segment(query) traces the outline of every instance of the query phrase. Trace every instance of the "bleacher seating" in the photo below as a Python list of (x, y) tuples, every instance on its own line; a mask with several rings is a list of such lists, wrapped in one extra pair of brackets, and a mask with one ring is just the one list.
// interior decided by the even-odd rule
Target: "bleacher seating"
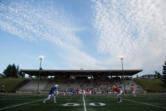
[(112, 91), (112, 85), (116, 85), (122, 89), (124, 89), (124, 85), (125, 87), (126, 92), (130, 92), (131, 88), (131, 84), (134, 84), (136, 91), (137, 92), (141, 92), (145, 91), (140, 87), (142, 86), (137, 85), (134, 81), (130, 80), (123, 80), (125, 81), (120, 80), (104, 78), (88, 79), (69, 79), (65, 78), (59, 79), (60, 78), (55, 78), (53, 79), (43, 79), (37, 80), (39, 79), (34, 79), (30, 80), (27, 84), (20, 88), (19, 91), (37, 91), (38, 89), (38, 83), (39, 85), (39, 90), (42, 91), (49, 91), (50, 87), (51, 87), (56, 84), (60, 84), (59, 85), (60, 90), (67, 90), (72, 89), (74, 90), (83, 88), (88, 89), (95, 89), (100, 90), (104, 92), (107, 92)]

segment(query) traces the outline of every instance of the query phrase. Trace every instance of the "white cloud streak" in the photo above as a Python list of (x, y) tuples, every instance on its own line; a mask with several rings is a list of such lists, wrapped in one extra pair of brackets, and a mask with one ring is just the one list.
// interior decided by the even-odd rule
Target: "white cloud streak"
[[(75, 21), (72, 20), (73, 18), (67, 14), (62, 10), (56, 8), (56, 4), (54, 2), (54, 7), (49, 6), (45, 6), (35, 5), (34, 1), (25, 2), (25, 1), (21, 2), (9, 1), (11, 2), (7, 5), (0, 3), (0, 29), (8, 32), (22, 38), (29, 40), (35, 40), (37, 41), (42, 39), (53, 42), (56, 46), (60, 47), (63, 51), (55, 53), (63, 53), (63, 58), (67, 61), (65, 61), (67, 65), (71, 66), (73, 68), (79, 68), (82, 66), (87, 66), (87, 63), (84, 61), (91, 61), (95, 64), (96, 60), (85, 52), (80, 50), (81, 47), (83, 47), (83, 44), (80, 39), (76, 34), (76, 33), (85, 29), (77, 27)], [(47, 4), (47, 1), (43, 1), (46, 2)]]
[(66, 41), (63, 43), (66, 43), (78, 46), (79, 47), (81, 43), (80, 42), (79, 38), (75, 36), (74, 32), (72, 29), (72, 28), (65, 18), (66, 17), (62, 15), (64, 14), (60, 14), (53, 9), (46, 7), (48, 8), (47, 10), (43, 9), (40, 7), (35, 7), (30, 4), (29, 5), (25, 4), (27, 5), (16, 3), (14, 3), (10, 6), (6, 6), (2, 4), (1, 5), (1, 12), (3, 13), (0, 13), (1, 19), (1, 29), (4, 30), (5, 30), (20, 37), (28, 39), (39, 39), (39, 38), (52, 40), (52, 38), (57, 45), (62, 45), (62, 41)]
[(124, 60), (127, 68), (142, 68), (146, 71), (153, 71), (162, 66), (163, 63), (166, 58), (166, 50), (165, 52), (166, 46), (166, 15), (165, 10), (166, 2), (163, 0), (93, 0), (94, 6), (94, 12), (95, 12), (94, 16), (95, 20), (93, 24), (97, 31), (98, 37), (99, 35), (97, 47), (99, 53), (102, 53), (110, 55), (109, 61), (111, 66), (116, 65), (115, 59), (121, 55), (125, 56)]
[[(93, 24), (98, 36), (97, 37), (98, 40), (96, 48), (94, 52), (97, 50), (98, 54), (102, 56), (98, 60), (96, 56), (93, 57), (81, 49), (86, 46), (81, 39), (77, 34), (79, 32), (84, 30), (84, 28), (79, 28), (74, 20), (77, 18), (73, 18), (69, 14), (65, 13), (65, 10), (61, 10), (55, 6), (54, 7), (45, 5), (44, 7), (33, 3), (35, 1), (12, 2), (11, 0), (9, 4), (0, 3), (0, 29), (3, 30), (27, 40), (37, 40), (37, 41), (42, 39), (53, 42), (57, 46), (63, 49), (62, 54), (64, 61), (67, 65), (74, 69), (81, 69), (79, 68), (90, 69), (119, 68), (120, 64), (120, 60), (119, 56), (123, 55), (125, 68), (142, 68), (146, 71), (153, 71), (160, 67), (163, 63), (166, 53), (165, 51), (166, 47), (166, 17), (165, 10), (166, 2), (163, 0), (98, 0), (93, 0), (94, 19)], [(57, 53), (62, 53), (60, 52), (54, 52)]]

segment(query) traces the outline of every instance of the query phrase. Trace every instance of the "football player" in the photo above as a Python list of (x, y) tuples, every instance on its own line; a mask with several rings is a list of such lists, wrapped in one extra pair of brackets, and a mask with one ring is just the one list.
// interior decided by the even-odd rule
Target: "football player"
[(58, 89), (59, 85), (57, 84), (53, 86), (53, 88), (52, 86), (50, 90), (47, 98), (43, 100), (43, 103), (46, 103), (47, 100), (50, 100), (51, 96), (54, 98), (54, 103), (56, 103), (56, 92), (58, 92)]
[(119, 88), (114, 85), (111, 87), (113, 88), (113, 92), (116, 92), (117, 96), (117, 99), (118, 103), (122, 102), (122, 100), (120, 96), (122, 95), (123, 91)]

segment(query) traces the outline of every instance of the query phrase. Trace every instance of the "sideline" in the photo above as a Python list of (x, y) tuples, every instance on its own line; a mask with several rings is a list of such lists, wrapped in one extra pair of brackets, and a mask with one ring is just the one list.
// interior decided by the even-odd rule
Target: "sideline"
[(87, 111), (86, 106), (84, 95), (83, 94), (82, 98), (84, 106), (84, 111)]
[(0, 110), (4, 110), (13, 108), (21, 106), (28, 104), (35, 103), (42, 100), (41, 98), (40, 100), (38, 100), (31, 102), (27, 102), (19, 104), (9, 106), (1, 108), (0, 109)]

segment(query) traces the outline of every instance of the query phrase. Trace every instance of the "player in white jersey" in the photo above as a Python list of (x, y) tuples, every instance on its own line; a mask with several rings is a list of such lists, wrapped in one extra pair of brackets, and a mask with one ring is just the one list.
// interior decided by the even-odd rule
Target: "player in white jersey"
[(83, 87), (82, 89), (82, 92), (83, 96), (86, 96), (86, 91)]

